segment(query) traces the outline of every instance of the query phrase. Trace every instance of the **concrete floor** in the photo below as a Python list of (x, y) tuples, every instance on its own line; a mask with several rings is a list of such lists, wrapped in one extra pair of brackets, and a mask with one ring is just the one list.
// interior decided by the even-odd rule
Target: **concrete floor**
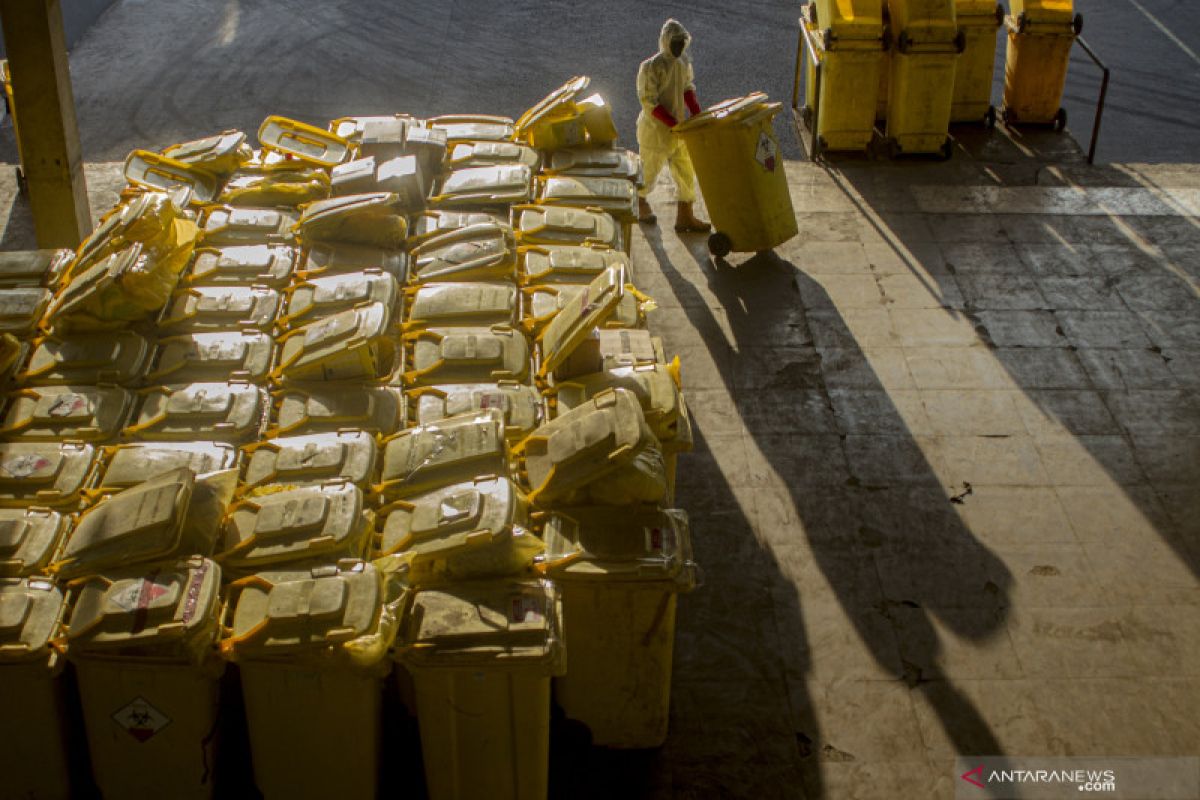
[[(645, 229), (633, 241), (638, 283), (661, 305), (650, 322), (680, 356), (697, 431), (697, 451), (680, 465), (679, 503), (690, 512), (707, 585), (681, 602), (671, 738), (657, 754), (617, 755), (586, 751), (556, 736), (554, 777), (559, 797), (952, 798), (955, 755), (1198, 755), (1200, 743), (1200, 166), (1082, 165), (1071, 142), (1043, 134), (964, 131), (953, 161), (786, 163), (802, 233), (772, 255), (713, 263), (700, 239), (681, 239), (669, 227)], [(639, 20), (611, 53), (609, 26), (574, 59), (574, 38), (555, 35), (519, 59), (518, 75), (495, 69), (502, 46), (461, 59), (445, 41), (479, 30), (461, 2), (402, 12), (364, 43), (362, 25), (349, 24), (351, 3), (323, 3), (309, 16), (284, 14), (281, 2), (157, 4), (122, 0), (101, 24), (109, 37), (145, 18), (179, 33), (170, 52), (83, 42), (74, 67), (88, 153), (98, 162), (122, 157), (132, 142), (155, 146), (235, 124), (253, 129), (267, 112), (317, 119), (344, 113), (404, 109), (419, 113), (474, 110), (515, 113), (570, 72), (592, 72), (603, 89), (633, 81), (627, 37), (652, 38), (658, 22)], [(722, 27), (795, 12), (791, 4), (767, 3), (734, 12), (706, 2), (656, 13), (686, 12), (718, 52)], [(757, 65), (748, 56), (711, 83), (710, 98), (763, 84), (778, 97), (788, 89), (779, 64)], [(7, 170), (0, 174), (0, 219), (9, 219), (0, 247), (29, 246), (28, 218)], [(337, 98), (322, 64), (357, 45), (386, 66), (356, 71)], [(116, 164), (95, 164), (88, 171), (96, 211), (111, 204), (118, 181)], [(537, 20), (527, 4), (486, 23), (499, 43)], [(432, 58), (446, 71), (439, 84), (403, 77)], [(791, 47), (791, 28), (768, 33), (771, 46)], [(660, 186), (653, 199), (667, 220), (668, 189)], [(158, 74), (135, 74), (139, 59), (152, 59)], [(86, 119), (128, 119), (104, 129)], [(288, 21), (272, 39), (271, 19)]]

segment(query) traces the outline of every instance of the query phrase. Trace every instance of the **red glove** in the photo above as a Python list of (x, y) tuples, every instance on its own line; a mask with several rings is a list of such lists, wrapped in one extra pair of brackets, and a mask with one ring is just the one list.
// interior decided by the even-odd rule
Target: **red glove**
[(685, 102), (691, 114), (696, 115), (701, 113), (701, 108), (695, 90), (687, 90), (684, 95)]
[(667, 127), (672, 128), (676, 126), (677, 120), (660, 103), (652, 110), (652, 115)]

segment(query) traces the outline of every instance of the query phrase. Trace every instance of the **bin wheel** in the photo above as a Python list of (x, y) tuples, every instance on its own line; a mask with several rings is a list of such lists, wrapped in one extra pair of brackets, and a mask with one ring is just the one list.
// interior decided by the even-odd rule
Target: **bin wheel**
[(1028, 24), (1028, 19), (1025, 12), (1021, 12), (1017, 18), (1018, 33), (1023, 33), (1027, 30)]
[(1060, 108), (1056, 114), (1053, 121), (1053, 126), (1054, 130), (1060, 132), (1065, 130), (1067, 122), (1067, 112), (1065, 108)]
[(950, 160), (953, 154), (953, 139), (948, 136), (939, 150), (938, 155), (942, 161), (946, 161)]
[(732, 250), (732, 241), (728, 235), (720, 231), (716, 231), (709, 236), (708, 243), (708, 247), (711, 253), (718, 258), (722, 258), (728, 255)]
[(1009, 108), (1004, 108), (1002, 114), (1002, 118), (1006, 126), (1012, 126), (1018, 123), (1016, 112)]
[(15, 172), (18, 191), (18, 195), (25, 196), (28, 194), (28, 181), (23, 171), (20, 167), (16, 167)]
[(995, 14), (997, 25), (1002, 28), (1006, 14), (1004, 6), (1002, 3), (998, 3), (996, 7)]
[(984, 116), (984, 123), (987, 128), (994, 129), (997, 121), (997, 112), (995, 106), (990, 106)]
[(957, 33), (954, 42), (957, 53), (961, 54), (965, 52), (967, 43), (966, 39), (966, 35), (964, 31), (960, 29)]
[(886, 158), (893, 160), (899, 157), (902, 152), (902, 148), (897, 140), (890, 138), (885, 141), (883, 147), (883, 151)]
[(882, 39), (882, 49), (886, 52), (892, 48), (893, 42), (893, 36), (890, 27), (886, 27), (883, 32)]
[(897, 48), (901, 54), (907, 54), (911, 49), (912, 41), (906, 29), (900, 33), (897, 42)]
[(1073, 29), (1076, 36), (1080, 35), (1082, 33), (1083, 25), (1083, 19), (1082, 14), (1076, 14), (1073, 19), (1072, 24)]
[(831, 28), (825, 30), (823, 34), (823, 44), (826, 51), (832, 50), (835, 43), (835, 35)]

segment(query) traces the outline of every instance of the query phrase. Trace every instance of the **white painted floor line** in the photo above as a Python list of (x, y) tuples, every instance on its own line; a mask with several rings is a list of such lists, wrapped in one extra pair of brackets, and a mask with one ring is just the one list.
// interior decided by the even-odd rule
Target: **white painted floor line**
[(1168, 27), (1149, 11), (1137, 0), (1128, 0), (1136, 8), (1156, 27), (1182, 50), (1195, 62), (1200, 66), (1200, 56), (1175, 35)]

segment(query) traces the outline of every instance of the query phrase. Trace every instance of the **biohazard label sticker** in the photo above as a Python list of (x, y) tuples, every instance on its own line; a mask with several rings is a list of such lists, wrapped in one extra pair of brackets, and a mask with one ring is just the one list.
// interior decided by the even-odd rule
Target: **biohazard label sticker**
[(113, 721), (139, 742), (144, 743), (148, 741), (169, 725), (173, 721), (161, 711), (139, 696), (117, 711), (112, 716)]
[(769, 136), (767, 132), (763, 131), (760, 135), (757, 145), (755, 159), (769, 172), (774, 172), (776, 167), (777, 157), (777, 145), (773, 138)]
[(0, 469), (5, 475), (16, 478), (26, 478), (41, 472), (52, 463), (42, 456), (28, 455), (14, 458), (0, 464)]
[(673, 529), (656, 527), (645, 527), (646, 546), (647, 552), (656, 553), (673, 552), (675, 549), (675, 533)]
[(127, 612), (131, 613), (148, 609), (152, 602), (169, 591), (167, 587), (155, 582), (157, 571), (138, 582), (132, 584), (113, 593), (110, 599), (113, 604)]
[(537, 623), (543, 619), (543, 607), (541, 598), (527, 595), (517, 595), (511, 599), (511, 618), (513, 622)]

